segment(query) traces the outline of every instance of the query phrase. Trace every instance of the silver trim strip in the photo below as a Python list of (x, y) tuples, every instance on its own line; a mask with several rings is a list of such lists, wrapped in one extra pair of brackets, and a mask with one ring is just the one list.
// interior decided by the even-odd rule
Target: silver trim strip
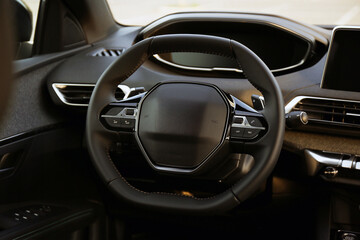
[(321, 154), (315, 152), (307, 149), (305, 151), (305, 157), (308, 158), (312, 159), (319, 163), (329, 166), (332, 166), (337, 167), (341, 166), (341, 161), (342, 155), (340, 154), (333, 154), (339, 158), (325, 156), (325, 153)]
[[(154, 54), (153, 57), (159, 61), (170, 66), (186, 70), (201, 71), (211, 72), (212, 71), (225, 71), (242, 73), (243, 71), (244, 70), (233, 68), (227, 68), (215, 67), (211, 68), (199, 67), (192, 67), (178, 64), (170, 62), (161, 58), (158, 54)], [(289, 70), (300, 66), (303, 64), (304, 64), (306, 57), (307, 59), (308, 52), (307, 52), (304, 58), (298, 63), (294, 65), (291, 65), (291, 66), (278, 69), (271, 70), (271, 72), (275, 73), (277, 72)]]
[(353, 116), (360, 117), (360, 114), (350, 113), (346, 113), (347, 116)]
[[(304, 154), (305, 152), (305, 158), (312, 166), (314, 161), (317, 163), (327, 166), (343, 168), (356, 170), (360, 170), (360, 159), (358, 155), (342, 153), (331, 152), (319, 151), (312, 151), (314, 150), (305, 149)], [(315, 170), (315, 171), (320, 170), (321, 166), (318, 166)]]
[(320, 84), (320, 88), (323, 88), (324, 78), (325, 73), (327, 69), (328, 64), (329, 54), (332, 49), (334, 35), (336, 31), (341, 30), (356, 30), (360, 31), (360, 27), (358, 26), (336, 26), (332, 31), (332, 33), (329, 48), (326, 58), (324, 68), (322, 75), (321, 83)]
[(343, 102), (358, 103), (360, 104), (360, 101), (352, 100), (343, 99), (327, 98), (323, 97), (305, 96), (298, 96), (294, 98), (285, 106), (285, 113), (289, 113), (295, 107), (297, 103), (304, 99), (313, 99), (326, 100), (339, 101)]
[[(103, 118), (117, 118), (132, 119), (136, 119), (136, 114), (137, 116), (138, 109), (136, 108), (125, 107), (125, 108), (121, 110), (118, 114), (114, 115), (108, 115), (104, 114), (100, 116)], [(130, 109), (134, 110), (134, 114), (132, 115), (127, 115), (126, 112), (129, 108)]]
[(265, 130), (265, 127), (261, 127), (253, 126), (249, 123), (247, 117), (245, 116), (235, 116), (235, 118), (241, 118), (243, 119), (243, 123), (234, 123), (230, 126), (233, 127), (237, 127), (245, 129), (250, 129)]
[[(53, 83), (52, 86), (53, 89), (56, 94), (61, 101), (62, 102), (67, 105), (71, 106), (82, 107), (87, 107), (88, 105), (89, 104), (84, 104), (74, 103), (68, 102), (65, 98), (65, 96), (58, 90), (64, 87), (70, 86), (89, 87), (95, 87), (95, 84), (89, 84), (61, 83)], [(124, 99), (126, 99), (129, 95), (130, 94), (132, 89), (125, 85), (118, 85), (118, 88), (125, 94)]]
[(263, 96), (259, 96), (259, 97), (261, 104), (263, 110), (265, 107), (265, 100)]

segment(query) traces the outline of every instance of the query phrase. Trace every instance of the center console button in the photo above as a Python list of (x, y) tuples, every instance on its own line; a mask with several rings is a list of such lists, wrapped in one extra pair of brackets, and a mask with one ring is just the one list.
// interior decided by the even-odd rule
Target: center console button
[(349, 168), (349, 170), (352, 166), (352, 162), (354, 161), (350, 160), (343, 160), (341, 164), (341, 167), (344, 168)]

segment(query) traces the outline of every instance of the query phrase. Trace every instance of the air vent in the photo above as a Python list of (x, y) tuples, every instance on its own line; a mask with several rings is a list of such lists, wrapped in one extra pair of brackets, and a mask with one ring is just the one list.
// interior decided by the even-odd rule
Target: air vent
[[(313, 123), (318, 124), (335, 126), (347, 128), (360, 128), (360, 102), (351, 101), (343, 100), (322, 98), (308, 97), (297, 97), (287, 105), (292, 104), (293, 107), (286, 109), (293, 111), (304, 111), (308, 114), (309, 118), (309, 124)], [(296, 102), (293, 101), (296, 100)]]
[[(53, 85), (52, 83), (53, 90), (54, 90), (58, 97), (64, 104), (72, 106), (88, 106), (90, 99), (92, 93), (95, 85), (91, 84), (72, 84), (58, 83), (54, 83)], [(125, 99), (123, 98), (130, 93), (130, 88), (124, 85), (119, 85), (118, 88), (115, 93), (115, 98), (119, 100)]]
[(92, 54), (92, 56), (101, 57), (118, 57), (123, 53), (124, 49), (101, 49)]

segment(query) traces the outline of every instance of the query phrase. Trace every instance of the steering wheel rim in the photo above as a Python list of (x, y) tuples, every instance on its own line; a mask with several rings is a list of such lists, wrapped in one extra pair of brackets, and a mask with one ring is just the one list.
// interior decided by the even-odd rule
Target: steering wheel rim
[[(86, 130), (86, 138), (91, 158), (98, 172), (111, 191), (119, 197), (137, 205), (159, 209), (196, 213), (206, 213), (223, 212), (234, 207), (246, 199), (259, 188), (270, 174), (276, 163), (281, 149), (285, 126), (284, 119), (284, 106), (281, 91), (273, 75), (264, 63), (253, 52), (243, 45), (233, 40), (218, 37), (201, 35), (174, 34), (153, 37), (144, 40), (136, 44), (129, 49), (104, 72), (95, 86), (88, 108)], [(255, 160), (256, 164), (248, 174), (230, 188), (222, 193), (208, 198), (198, 198), (168, 193), (145, 192), (129, 184), (114, 165), (109, 153), (110, 144), (116, 138), (117, 134), (106, 129), (99, 121), (101, 112), (109, 103), (117, 101), (114, 94), (117, 86), (129, 77), (152, 55), (171, 52), (196, 52), (212, 54), (235, 58), (251, 84), (261, 92), (266, 100), (266, 107), (262, 112), (269, 124), (267, 133), (258, 141), (244, 144), (244, 153), (251, 152)]]

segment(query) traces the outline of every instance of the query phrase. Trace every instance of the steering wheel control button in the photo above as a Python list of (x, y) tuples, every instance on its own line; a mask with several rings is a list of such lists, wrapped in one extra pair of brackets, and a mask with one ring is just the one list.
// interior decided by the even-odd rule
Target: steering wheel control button
[(135, 126), (135, 119), (120, 119), (120, 122), (121, 128), (129, 129), (133, 129)]
[(263, 126), (259, 119), (255, 117), (247, 117), (247, 120), (250, 125), (254, 127), (263, 127)]
[[(233, 138), (246, 140), (250, 140), (256, 138), (262, 130), (266, 130), (262, 123), (258, 117), (250, 116), (243, 116), (235, 115), (233, 119), (232, 128), (230, 133), (230, 137)], [(241, 134), (240, 133), (240, 129), (242, 129)]]
[(128, 107), (118, 108), (120, 107), (114, 107), (107, 111), (106, 114), (100, 116), (104, 119), (105, 123), (104, 125), (112, 130), (123, 131), (133, 131), (135, 130), (137, 110), (136, 108)]
[(255, 95), (255, 94), (251, 96), (252, 101), (254, 109), (255, 109), (259, 111), (264, 109), (265, 105), (265, 101), (263, 96)]
[(242, 128), (231, 128), (231, 137), (234, 138), (242, 138), (244, 133), (244, 129)]
[(125, 115), (130, 116), (134, 116), (135, 112), (135, 109), (131, 108), (126, 108)]
[(235, 115), (234, 120), (233, 122), (237, 124), (243, 124), (244, 122), (244, 118), (242, 117), (236, 117)]
[(245, 129), (244, 131), (243, 138), (250, 139), (252, 139), (256, 137), (260, 132), (260, 130), (258, 129)]
[(115, 128), (120, 128), (121, 126), (121, 119), (113, 117), (105, 117), (105, 121), (110, 127)]
[(136, 120), (131, 118), (127, 118), (109, 117), (104, 117), (105, 121), (110, 128), (121, 131), (122, 130), (129, 131), (129, 130), (133, 131), (135, 127), (135, 124)]

